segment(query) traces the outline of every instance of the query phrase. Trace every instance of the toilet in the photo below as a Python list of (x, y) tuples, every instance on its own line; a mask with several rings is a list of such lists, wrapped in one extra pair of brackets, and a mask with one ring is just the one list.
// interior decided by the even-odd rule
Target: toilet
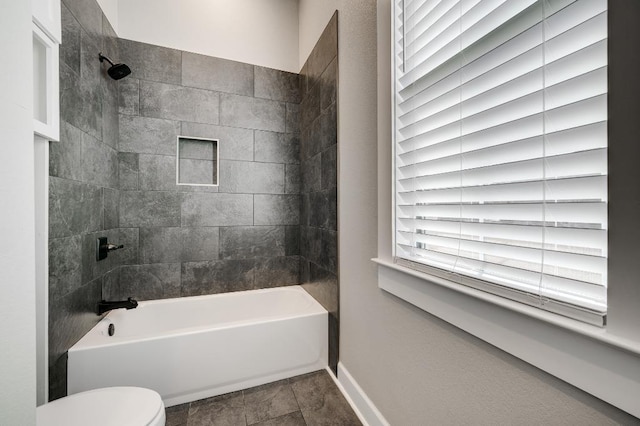
[(153, 390), (137, 387), (107, 387), (83, 392), (71, 395), (41, 406), (36, 409), (36, 426), (42, 426), (164, 426), (166, 418), (164, 404), (159, 394)]

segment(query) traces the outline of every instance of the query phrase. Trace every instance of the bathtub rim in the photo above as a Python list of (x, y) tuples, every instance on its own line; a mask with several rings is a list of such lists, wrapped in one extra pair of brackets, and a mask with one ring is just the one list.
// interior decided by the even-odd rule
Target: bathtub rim
[[(210, 324), (205, 324), (189, 327), (178, 328), (151, 334), (138, 334), (127, 336), (118, 336), (116, 331), (116, 336), (105, 336), (108, 326), (114, 322), (110, 315), (122, 312), (124, 308), (115, 310), (109, 312), (77, 342), (70, 348), (68, 352), (76, 352), (98, 348), (116, 346), (133, 342), (145, 342), (165, 339), (181, 335), (190, 335), (199, 334), (214, 330), (224, 330), (233, 328), (250, 326), (258, 321), (262, 323), (273, 323), (293, 319), (328, 314), (327, 310), (300, 285), (293, 285), (264, 289), (245, 290), (234, 292), (220, 293), (207, 295), (189, 296), (164, 299), (154, 299), (139, 301), (138, 309), (151, 305), (152, 306), (174, 303), (185, 303), (196, 300), (203, 300), (233, 296), (237, 297), (247, 293), (255, 294), (288, 290), (297, 293), (302, 292), (309, 303), (308, 309), (303, 312), (265, 317), (259, 317), (243, 320), (222, 323), (218, 325)], [(93, 341), (97, 339), (102, 339), (98, 342)]]

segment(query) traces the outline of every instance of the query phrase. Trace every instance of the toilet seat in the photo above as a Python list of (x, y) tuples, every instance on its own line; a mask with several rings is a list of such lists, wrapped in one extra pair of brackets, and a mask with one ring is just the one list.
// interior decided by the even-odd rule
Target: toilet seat
[(153, 390), (136, 387), (111, 387), (87, 391), (71, 395), (36, 408), (36, 426), (164, 426), (166, 418), (164, 405), (159, 394)]

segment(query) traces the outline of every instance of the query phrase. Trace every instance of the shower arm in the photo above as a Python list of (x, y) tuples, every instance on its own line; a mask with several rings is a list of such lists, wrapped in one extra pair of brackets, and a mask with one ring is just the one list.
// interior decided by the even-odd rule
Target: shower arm
[(99, 58), (100, 62), (103, 62), (105, 60), (112, 66), (116, 65), (109, 59), (109, 58), (105, 56), (100, 52), (99, 54)]

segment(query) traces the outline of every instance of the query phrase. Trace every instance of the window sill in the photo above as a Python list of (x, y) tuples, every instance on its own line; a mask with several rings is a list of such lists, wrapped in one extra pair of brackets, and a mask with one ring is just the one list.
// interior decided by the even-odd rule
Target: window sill
[(635, 416), (640, 417), (640, 405), (636, 402), (640, 392), (640, 343), (613, 335), (606, 330), (467, 287), (395, 264), (388, 260), (376, 258), (371, 260), (378, 264), (378, 285), (382, 289), (463, 330)]

